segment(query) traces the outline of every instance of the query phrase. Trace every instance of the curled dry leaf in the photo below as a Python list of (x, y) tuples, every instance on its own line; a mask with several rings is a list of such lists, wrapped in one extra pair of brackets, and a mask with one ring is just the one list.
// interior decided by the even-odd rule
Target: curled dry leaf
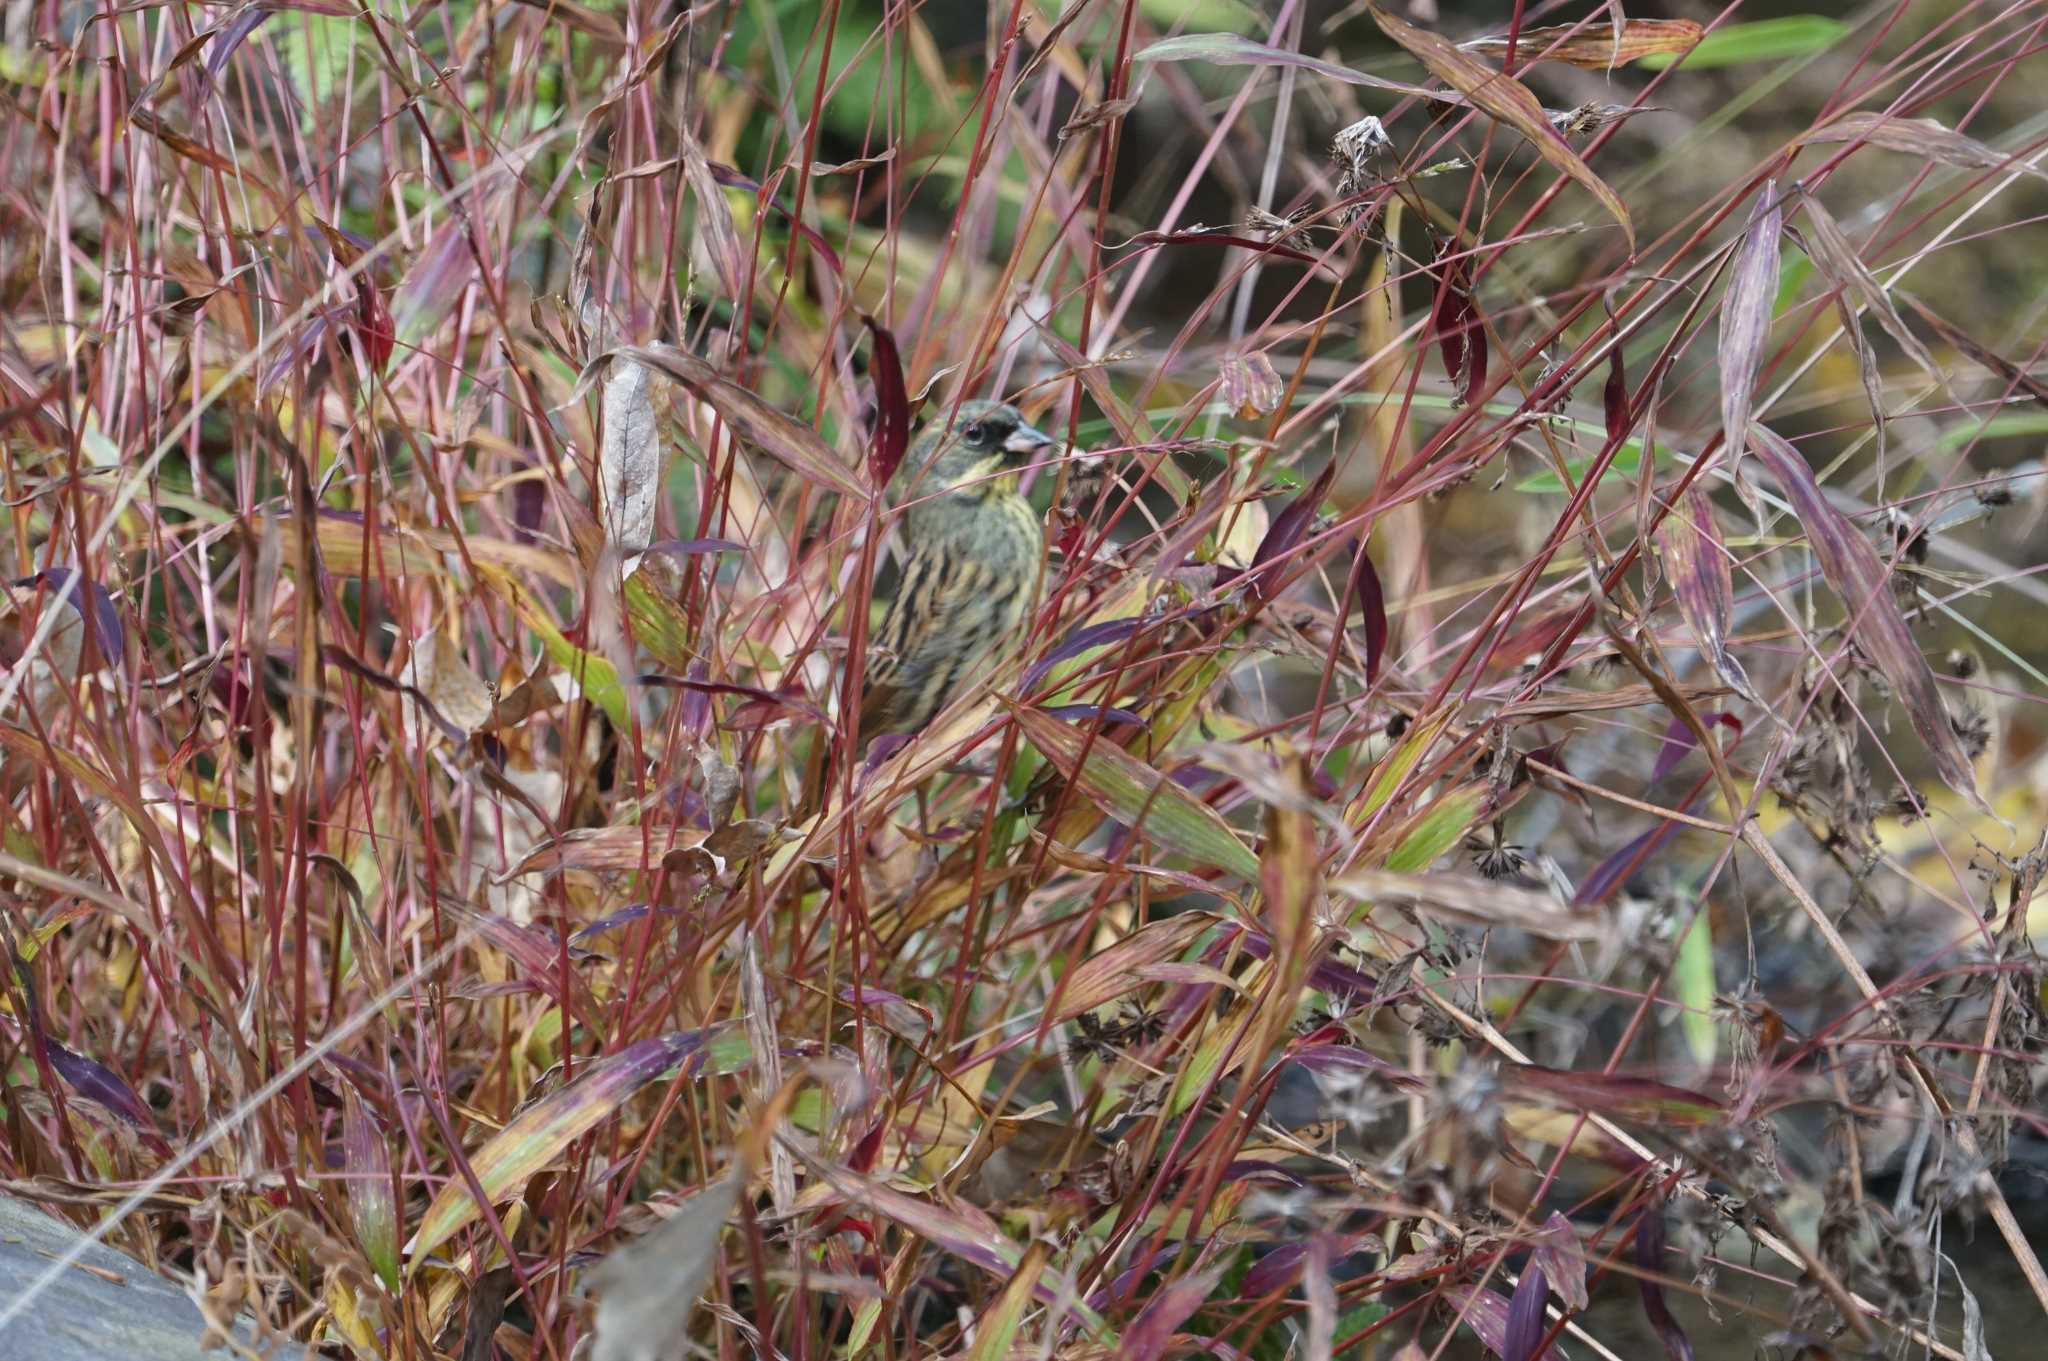
[(1440, 35), (1410, 24), (1373, 5), (1370, 12), (1384, 33), (1418, 59), (1434, 75), (1464, 95), (1469, 103), (1521, 133), (1544, 160), (1588, 191), (1623, 229), (1632, 256), (1636, 246), (1631, 217), (1622, 200), (1559, 136), (1536, 97), (1517, 80), (1459, 48)]
[(1846, 113), (1799, 139), (1806, 143), (1864, 143), (1953, 166), (1985, 169), (2004, 168), (2048, 179), (2048, 170), (2028, 165), (1981, 142), (1954, 131), (1932, 118), (1904, 119), (1868, 111)]
[[(1689, 20), (1623, 19), (1607, 29), (1593, 23), (1532, 28), (1520, 31), (1514, 47), (1518, 68), (1539, 61), (1555, 61), (1593, 70), (1604, 70), (1652, 55), (1682, 56), (1696, 46), (1705, 32), (1699, 23)], [(1488, 37), (1459, 44), (1461, 50), (1496, 61), (1504, 60), (1509, 46), (1506, 37)]]
[(742, 297), (750, 263), (736, 231), (730, 205), (712, 173), (702, 148), (684, 127), (677, 128), (686, 174), (698, 206), (696, 221), (697, 237), (712, 263), (727, 297), (735, 299)]
[(1261, 351), (1233, 352), (1224, 359), (1220, 374), (1220, 390), (1224, 403), (1246, 420), (1269, 414), (1278, 407), (1284, 395), (1284, 385), (1266, 352)]
[(1305, 70), (1346, 83), (1380, 89), (1438, 102), (1458, 104), (1468, 102), (1461, 97), (1407, 83), (1389, 80), (1289, 50), (1264, 45), (1235, 34), (1212, 32), (1177, 36), (1154, 43), (1135, 54), (1133, 61), (1201, 61), (1217, 65), (1284, 66)]
[(1363, 902), (1402, 901), (1429, 913), (1481, 926), (1524, 930), (1549, 940), (1592, 940), (1599, 933), (1598, 917), (1562, 903), (1548, 893), (1461, 874), (1412, 874), (1381, 870), (1356, 871), (1331, 881), (1330, 889)]
[(579, 378), (579, 389), (594, 379), (598, 362), (624, 357), (655, 369), (692, 390), (743, 438), (806, 479), (858, 501), (866, 501), (869, 491), (814, 429), (784, 413), (755, 394), (719, 375), (708, 362), (673, 345), (622, 346), (594, 359)]
[(1588, 1307), (1589, 1297), (1586, 1281), (1586, 1262), (1583, 1247), (1570, 1221), (1560, 1212), (1552, 1211), (1535, 1238), (1531, 1260), (1542, 1267), (1545, 1277), (1565, 1308), (1580, 1312)]
[(1132, 98), (1120, 98), (1101, 101), (1078, 112), (1061, 127), (1057, 135), (1059, 140), (1064, 140), (1081, 132), (1110, 123), (1121, 118), (1137, 106), (1137, 100)]
[(653, 538), (662, 471), (662, 428), (656, 405), (666, 407), (668, 382), (647, 366), (630, 358), (613, 358), (602, 387), (602, 434), (599, 460), (601, 508), (608, 543), (629, 555), (645, 549)]

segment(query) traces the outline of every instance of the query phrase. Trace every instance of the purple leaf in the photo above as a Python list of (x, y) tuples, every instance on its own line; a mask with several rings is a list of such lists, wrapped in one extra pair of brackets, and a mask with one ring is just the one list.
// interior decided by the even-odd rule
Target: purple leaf
[(1382, 583), (1368, 552), (1369, 542), (1361, 542), (1357, 549), (1350, 591), (1351, 606), (1361, 613), (1365, 634), (1365, 666), (1368, 686), (1375, 682), (1384, 659), (1389, 630)]
[(1505, 1355), (1510, 1301), (1494, 1291), (1467, 1286), (1445, 1287), (1444, 1295), (1457, 1309), (1462, 1322), (1473, 1331), (1487, 1349), (1498, 1355)]
[(1621, 344), (1617, 341), (1610, 350), (1610, 371), (1603, 388), (1603, 408), (1608, 444), (1616, 444), (1624, 438), (1631, 421), (1630, 405)]
[(1574, 898), (1574, 906), (1594, 906), (1603, 903), (1629, 876), (1673, 835), (1682, 824), (1668, 820), (1660, 820), (1657, 826), (1639, 835), (1602, 861), (1579, 885)]
[(1305, 491), (1293, 499), (1272, 519), (1268, 531), (1255, 551), (1252, 563), (1243, 575), (1250, 576), (1252, 587), (1262, 599), (1271, 599), (1278, 576), (1309, 530), (1334, 479), (1337, 464), (1332, 460)]
[(1638, 1279), (1646, 1318), (1662, 1340), (1668, 1361), (1693, 1361), (1693, 1350), (1688, 1338), (1671, 1314), (1664, 1298), (1662, 1283), (1658, 1278), (1663, 1274), (1666, 1236), (1662, 1205), (1658, 1204), (1644, 1210), (1639, 1221), (1634, 1243), (1636, 1262), (1644, 1273)]
[(1458, 386), (1460, 403), (1469, 404), (1484, 383), (1488, 365), (1488, 352), (1483, 323), (1469, 295), (1469, 257), (1458, 255), (1437, 265), (1439, 285), (1432, 322), (1432, 338), (1439, 345), (1447, 374)]
[(877, 406), (877, 418), (869, 454), (870, 475), (876, 489), (884, 488), (893, 477), (909, 444), (911, 415), (910, 403), (899, 353), (893, 334), (871, 316), (862, 313), (862, 321), (872, 334), (873, 356), (870, 369), (874, 384)]
[(1929, 668), (1887, 583), (1885, 565), (1867, 539), (1822, 493), (1805, 460), (1792, 446), (1760, 424), (1754, 428), (1756, 453), (1780, 484), (1799, 519), (1824, 576), (1843, 602), (1857, 646), (1885, 677), (1926, 746), (1943, 781), (1985, 813), (1991, 812), (1977, 786), (1975, 773), (1955, 731)]
[(271, 10), (263, 6), (250, 6), (237, 13), (225, 23), (211, 45), (205, 64), (206, 84), (209, 88), (218, 81), (221, 72), (243, 42), (270, 16)]
[(1502, 1361), (1536, 1361), (1545, 1332), (1545, 1309), (1548, 1293), (1548, 1284), (1543, 1268), (1533, 1263), (1526, 1267), (1509, 1304), (1501, 1351)]
[[(1689, 752), (1697, 748), (1698, 742), (1693, 730), (1681, 719), (1674, 719), (1667, 728), (1651, 778), (1652, 783), (1662, 779)], [(1725, 724), (1735, 730), (1736, 740), (1740, 739), (1744, 725), (1732, 715), (1722, 711), (1703, 716), (1703, 723), (1707, 725)]]
[(575, 942), (581, 942), (639, 920), (653, 913), (661, 915), (675, 916), (682, 915), (682, 909), (663, 907), (657, 908), (645, 903), (629, 906), (595, 920), (574, 932), (570, 939)]
[(82, 1096), (101, 1105), (124, 1121), (151, 1136), (158, 1136), (153, 1117), (148, 1107), (121, 1077), (97, 1061), (74, 1052), (52, 1040), (47, 1043), (51, 1065), (66, 1082)]
[(1535, 1238), (1532, 1261), (1540, 1267), (1564, 1306), (1570, 1310), (1584, 1311), (1589, 1303), (1584, 1250), (1570, 1221), (1561, 1213), (1553, 1211)]
[(1098, 720), (1105, 725), (1120, 724), (1143, 726), (1144, 720), (1138, 715), (1122, 708), (1083, 703), (1049, 707), (1044, 712), (1063, 721), (1074, 722), (1086, 721), (1092, 723)]
[[(515, 536), (520, 543), (536, 543), (546, 503), (546, 485), (540, 478), (522, 477), (513, 484), (513, 503)], [(525, 466), (530, 469), (536, 465), (529, 462)]]
[(125, 628), (118, 609), (109, 591), (97, 581), (87, 579), (71, 566), (55, 566), (13, 582), (18, 587), (42, 586), (54, 595), (61, 595), (67, 605), (79, 614), (103, 661), (110, 666), (121, 667), (126, 657)]
[(1086, 626), (1071, 633), (1067, 638), (1028, 669), (1020, 684), (1019, 690), (1028, 694), (1059, 663), (1086, 650), (1128, 638), (1146, 622), (1144, 616), (1132, 616)]
[(1697, 483), (1687, 488), (1657, 529), (1656, 540), (1679, 607), (1706, 657), (1728, 684), (1750, 702), (1762, 704), (1742, 667), (1726, 648), (1733, 603), (1731, 560), (1715, 520), (1711, 501)]
[(1242, 1279), (1237, 1292), (1240, 1298), (1247, 1300), (1261, 1299), (1292, 1285), (1300, 1273), (1308, 1248), (1306, 1240), (1281, 1242), (1251, 1266)]
[(1221, 1266), (1178, 1278), (1155, 1293), (1137, 1317), (1122, 1333), (1120, 1355), (1128, 1361), (1156, 1361), (1163, 1354), (1172, 1335), (1204, 1302), (1223, 1274)]

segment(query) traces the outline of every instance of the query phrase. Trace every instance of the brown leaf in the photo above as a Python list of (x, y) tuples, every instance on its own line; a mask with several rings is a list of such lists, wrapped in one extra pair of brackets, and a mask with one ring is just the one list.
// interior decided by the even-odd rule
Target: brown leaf
[(1060, 141), (1092, 128), (1104, 125), (1122, 117), (1136, 107), (1138, 100), (1131, 98), (1121, 98), (1101, 101), (1078, 112), (1063, 125), (1057, 135)]
[(1804, 135), (1800, 140), (1808, 144), (1862, 142), (1918, 157), (1965, 168), (2006, 168), (2048, 179), (2048, 170), (2027, 165), (1972, 138), (1953, 131), (1931, 118), (1905, 119), (1868, 111), (1849, 112)]
[(1940, 779), (1981, 809), (1990, 811), (1977, 787), (1975, 773), (1950, 722), (1932, 673), (1887, 585), (1887, 568), (1867, 538), (1823, 495), (1803, 455), (1777, 435), (1761, 425), (1754, 427), (1754, 450), (1783, 489), (1805, 531), (1824, 576), (1842, 600), (1856, 644), (1885, 677), (1929, 751)]
[[(1517, 67), (1545, 60), (1562, 62), (1587, 69), (1604, 70), (1651, 55), (1688, 53), (1705, 33), (1699, 22), (1687, 20), (1626, 19), (1608, 30), (1591, 23), (1523, 29), (1515, 45)], [(1508, 45), (1505, 37), (1488, 37), (1459, 44), (1461, 50), (1496, 61), (1504, 60)]]
[(1999, 355), (1934, 312), (1915, 296), (1902, 293), (1902, 297), (1941, 338), (1979, 364), (1990, 370), (2016, 389), (2024, 392), (2040, 405), (2048, 408), (2048, 386), (2033, 377), (2024, 369)]
[(1868, 309), (1903, 351), (1938, 384), (1947, 387), (1948, 377), (1920, 341), (1905, 324), (1885, 290), (1865, 264), (1835, 218), (1816, 197), (1808, 193), (1803, 202), (1803, 210), (1813, 231), (1810, 238), (1814, 261), (1831, 283), (1841, 288), (1853, 303)]
[(892, 146), (873, 156), (863, 157), (839, 163), (812, 162), (809, 166), (809, 174), (814, 177), (854, 173), (884, 166), (896, 159), (897, 149)]
[(749, 270), (748, 255), (738, 238), (729, 203), (712, 175), (702, 148), (687, 131), (678, 128), (685, 171), (698, 206), (697, 231), (728, 298), (737, 300), (742, 297)]
[(1473, 105), (1521, 133), (1548, 163), (1591, 193), (1623, 229), (1631, 255), (1636, 250), (1632, 222), (1624, 202), (1559, 136), (1536, 97), (1520, 82), (1463, 51), (1443, 37), (1410, 24), (1373, 5), (1371, 11), (1382, 31), (1424, 64), (1431, 73), (1466, 96)]

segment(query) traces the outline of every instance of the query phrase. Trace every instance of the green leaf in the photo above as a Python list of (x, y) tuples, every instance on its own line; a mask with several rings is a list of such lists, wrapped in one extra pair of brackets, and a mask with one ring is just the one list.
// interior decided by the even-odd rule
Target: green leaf
[[(1612, 476), (1635, 477), (1639, 474), (1643, 450), (1642, 440), (1630, 439), (1619, 448), (1602, 478), (1603, 482)], [(1545, 471), (1531, 476), (1517, 483), (1513, 490), (1524, 493), (1562, 493), (1567, 488), (1555, 472)], [(1582, 483), (1594, 463), (1591, 455), (1566, 459), (1565, 464), (1575, 483)], [(1673, 456), (1669, 444), (1660, 444), (1656, 459), (1659, 469), (1671, 467)]]
[(625, 690), (615, 667), (608, 661), (585, 651), (569, 641), (530, 594), (505, 574), (493, 574), (490, 580), (508, 595), (521, 619), (541, 640), (550, 657), (576, 682), (584, 696), (601, 708), (622, 733), (630, 727)]
[(1197, 864), (1225, 869), (1250, 884), (1259, 881), (1259, 859), (1217, 813), (1151, 766), (1100, 738), (1089, 744), (1084, 730), (1035, 709), (1018, 708), (1012, 712), (1028, 740), (1066, 777), (1106, 813), (1140, 832), (1147, 840), (1186, 857)]
[(1802, 58), (1825, 50), (1850, 30), (1848, 23), (1821, 15), (1811, 14), (1725, 25), (1709, 33), (1686, 55), (1654, 54), (1638, 59), (1640, 69), (1660, 70), (1682, 61), (1687, 70), (1699, 70), (1756, 62)]
[(1715, 978), (1711, 932), (1706, 907), (1701, 905), (1688, 929), (1680, 940), (1673, 968), (1674, 997), (1684, 1008), (1679, 1017), (1681, 1031), (1692, 1056), (1701, 1066), (1710, 1066), (1718, 1054), (1718, 1032), (1714, 1018)]
[[(630, 1096), (700, 1050), (703, 1032), (677, 1032), (633, 1043), (612, 1056), (590, 1063), (570, 1084), (520, 1113), (469, 1158), (471, 1170), (486, 1196), (495, 1202), (508, 1197), (577, 1138), (614, 1114)], [(466, 1179), (458, 1176), (445, 1182), (406, 1248), (414, 1271), (431, 1252), (481, 1214)]]
[(1384, 868), (1396, 872), (1413, 873), (1422, 871), (1458, 842), (1472, 825), (1486, 791), (1484, 785), (1472, 784), (1441, 797), (1388, 855)]

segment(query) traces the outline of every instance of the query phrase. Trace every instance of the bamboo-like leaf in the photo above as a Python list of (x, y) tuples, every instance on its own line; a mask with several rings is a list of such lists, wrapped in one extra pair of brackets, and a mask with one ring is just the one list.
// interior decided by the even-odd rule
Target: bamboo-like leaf
[(346, 1090), (343, 1123), (343, 1173), (346, 1179), (350, 1217), (358, 1246), (395, 1298), (401, 1286), (400, 1273), (398, 1209), (393, 1197), (389, 1153), (382, 1133), (369, 1116), (360, 1097), (352, 1090)]
[(1385, 869), (1397, 872), (1417, 872), (1425, 869), (1460, 840), (1473, 825), (1485, 793), (1484, 786), (1473, 784), (1444, 794), (1435, 800), (1422, 815), (1414, 819), (1386, 857)]
[(1017, 708), (1012, 712), (1029, 741), (1066, 777), (1105, 812), (1132, 827), (1149, 840), (1200, 864), (1225, 870), (1252, 884), (1259, 876), (1259, 859), (1214, 811), (1164, 775), (1122, 749), (1100, 739), (1088, 744), (1084, 759), (1085, 732), (1035, 709)]
[(1868, 111), (1849, 112), (1806, 134), (1800, 140), (1808, 144), (1863, 142), (1912, 156), (1960, 167), (1986, 169), (2004, 168), (2048, 179), (2048, 170), (2028, 165), (1977, 140), (1953, 131), (1933, 118), (1905, 119)]
[(1688, 72), (1754, 62), (1791, 60), (1824, 51), (1851, 28), (1841, 20), (1817, 14), (1796, 14), (1751, 22), (1720, 25), (1686, 54), (1646, 56), (1640, 63), (1643, 69), (1660, 70), (1683, 61)]
[(1742, 458), (1746, 451), (1756, 381), (1778, 291), (1780, 258), (1781, 198), (1775, 183), (1766, 183), (1760, 190), (1734, 258), (1722, 310), (1718, 348), (1721, 385), (1720, 398), (1727, 458), (1738, 490), (1754, 510), (1757, 504), (1743, 475)]
[(1713, 1065), (1718, 1049), (1718, 1032), (1713, 1013), (1714, 999), (1716, 994), (1712, 936), (1707, 909), (1701, 904), (1688, 930), (1680, 939), (1672, 970), (1674, 996), (1684, 1009), (1679, 1014), (1680, 1029), (1694, 1061), (1704, 1068)]
[(1144, 925), (1121, 940), (1078, 964), (1068, 976), (1053, 1020), (1065, 1022), (1146, 986), (1149, 981), (1145, 969), (1177, 958), (1220, 919), (1206, 912), (1186, 912)]
[(1808, 193), (1802, 205), (1812, 231), (1810, 241), (1814, 262), (1853, 302), (1867, 309), (1901, 348), (1935, 383), (1947, 386), (1947, 376), (1915, 334), (1907, 327), (1885, 290), (1865, 264), (1837, 220), (1816, 197)]
[(1383, 32), (1424, 64), (1431, 73), (1461, 93), (1474, 106), (1521, 133), (1544, 160), (1587, 190), (1622, 227), (1632, 255), (1636, 249), (1632, 221), (1624, 202), (1560, 136), (1535, 96), (1519, 81), (1466, 52), (1438, 34), (1416, 27), (1374, 5), (1370, 11)]
[(1657, 529), (1656, 542), (1680, 609), (1707, 659), (1735, 691), (1755, 703), (1761, 703), (1742, 665), (1726, 648), (1733, 607), (1731, 560), (1716, 522), (1711, 501), (1697, 483), (1689, 486)]
[(536, 634), (553, 661), (575, 681), (583, 695), (600, 708), (622, 732), (630, 725), (626, 693), (614, 664), (571, 643), (535, 599), (507, 575), (492, 573), (487, 578), (500, 593), (508, 596), (524, 624)]
[(1050, 1257), (1051, 1245), (1048, 1239), (1038, 1238), (1029, 1245), (1001, 1294), (976, 1324), (974, 1341), (966, 1354), (966, 1361), (1004, 1361), (1026, 1310), (1032, 1303), (1038, 1282)]
[(1805, 531), (1823, 574), (1843, 602), (1857, 645), (1888, 681), (1930, 753), (1940, 779), (1988, 813), (1973, 768), (1950, 721), (1932, 673), (1887, 585), (1887, 568), (1865, 536), (1822, 493), (1805, 459), (1789, 444), (1761, 424), (1754, 427), (1754, 449), (1784, 491)]
[[(520, 1113), (469, 1158), (470, 1166), (485, 1194), (494, 1202), (507, 1197), (575, 1140), (614, 1114), (629, 1097), (702, 1048), (703, 1032), (690, 1030), (642, 1040), (590, 1065), (570, 1084)], [(406, 1250), (415, 1272), (428, 1255), (481, 1213), (465, 1179), (451, 1176), (429, 1206)]]

